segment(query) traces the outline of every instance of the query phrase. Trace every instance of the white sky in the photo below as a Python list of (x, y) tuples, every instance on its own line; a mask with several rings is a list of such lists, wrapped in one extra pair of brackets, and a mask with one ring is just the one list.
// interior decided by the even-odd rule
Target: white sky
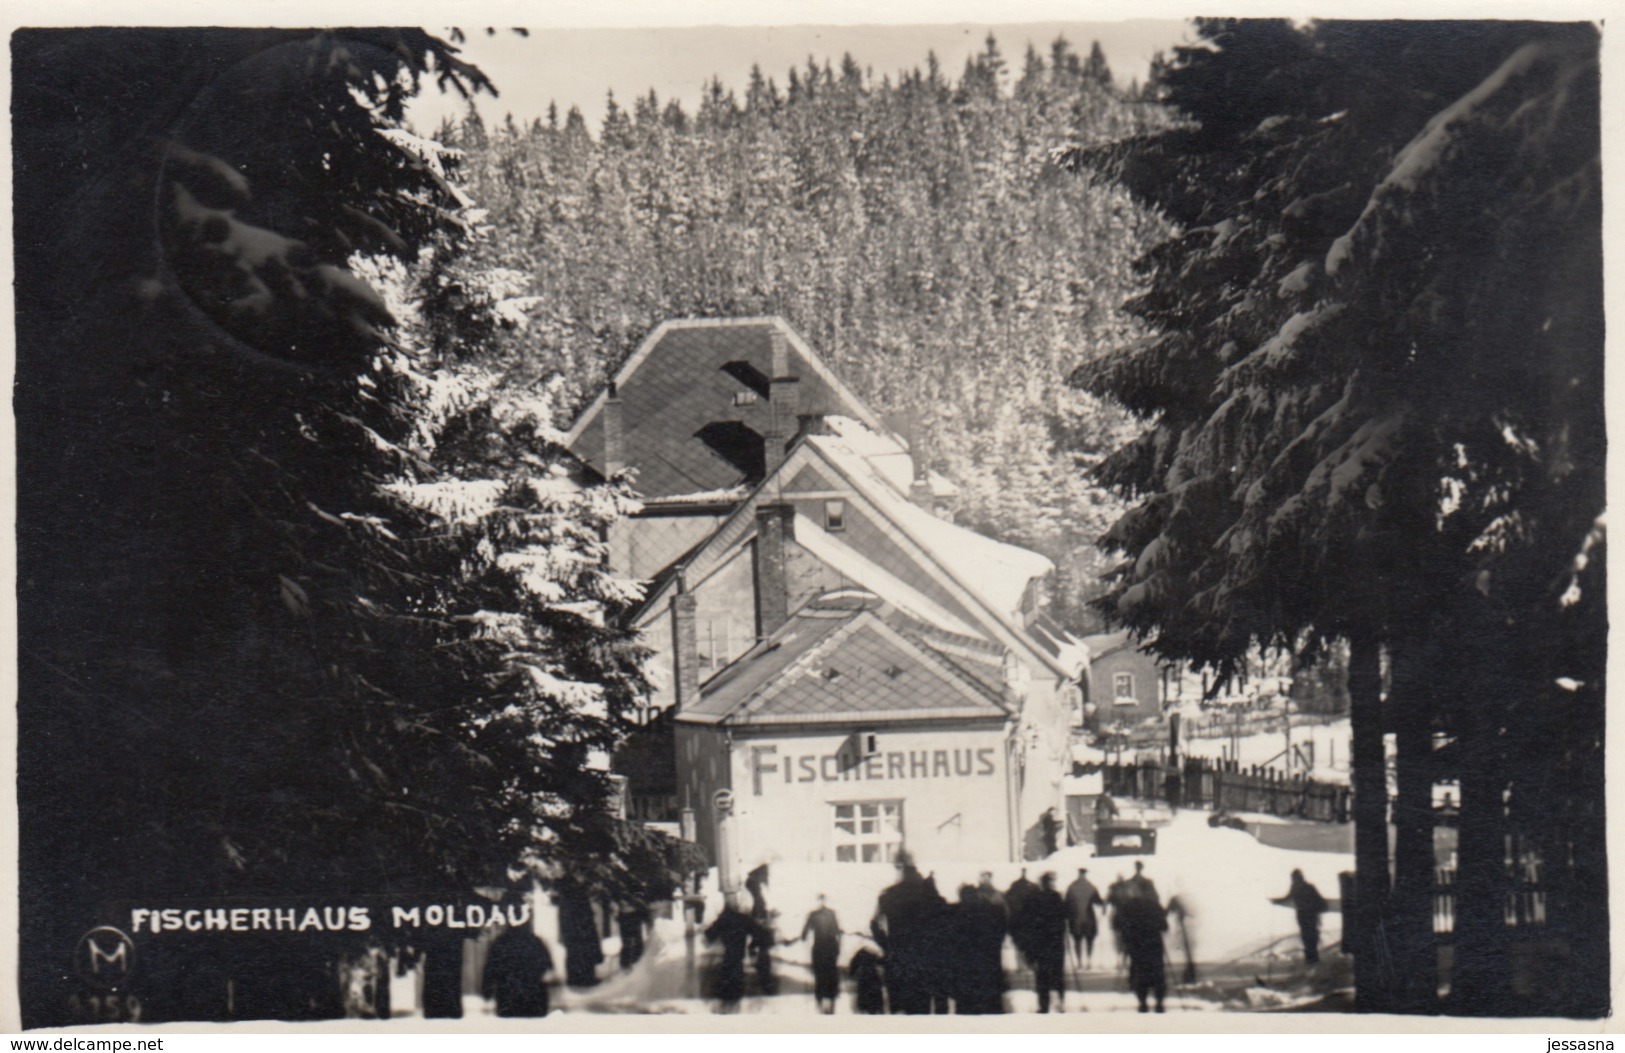
[[(924, 65), (928, 51), (935, 51), (947, 78), (958, 80), (968, 56), (981, 51), (991, 30), (1013, 75), (1018, 74), (1028, 41), (1047, 57), (1050, 41), (1063, 34), (1080, 54), (1087, 55), (1091, 41), (1098, 39), (1116, 77), (1125, 87), (1133, 77), (1143, 81), (1152, 55), (1191, 37), (1186, 23), (1175, 19), (1138, 19), (1123, 21), (964, 22), (959, 24), (716, 26), (609, 28), (531, 28), (527, 39), (502, 28), (488, 36), (483, 25), (462, 23), (468, 38), (462, 56), (485, 71), (502, 94), (496, 99), (481, 95), (476, 104), (489, 125), (511, 112), (521, 124), (545, 115), (550, 101), (557, 102), (561, 117), (576, 104), (595, 130), (603, 116), (607, 91), (612, 88), (619, 103), (629, 108), (633, 98), (654, 88), (661, 102), (676, 96), (692, 115), (704, 84), (715, 74), (742, 99), (752, 63), (784, 89), (791, 65), (803, 70), (810, 54), (839, 68), (841, 56), (848, 52), (877, 78)], [(444, 96), (431, 85), (413, 105), (410, 118), (420, 131), (431, 132), (443, 116), (460, 114), (466, 106), (458, 96)]]

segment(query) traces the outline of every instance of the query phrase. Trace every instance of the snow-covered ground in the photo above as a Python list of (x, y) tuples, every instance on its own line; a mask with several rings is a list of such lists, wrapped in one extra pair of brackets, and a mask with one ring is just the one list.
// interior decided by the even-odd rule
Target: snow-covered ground
[[(1331, 900), (1338, 898), (1338, 872), (1352, 869), (1352, 856), (1338, 853), (1297, 851), (1266, 847), (1245, 831), (1207, 825), (1207, 812), (1151, 813), (1146, 818), (1159, 822), (1156, 854), (1095, 858), (1088, 846), (1069, 847), (1040, 862), (974, 864), (918, 859), (922, 872), (934, 875), (940, 892), (955, 900), (960, 883), (975, 883), (983, 869), (1004, 889), (1024, 870), (1035, 880), (1052, 869), (1062, 890), (1084, 866), (1102, 892), (1115, 877), (1132, 875), (1135, 860), (1142, 862), (1165, 902), (1177, 895), (1188, 912), (1187, 927), (1200, 983), (1180, 984), (1185, 954), (1177, 925), (1169, 933), (1170, 976), (1169, 1012), (1277, 1008), (1303, 1004), (1340, 985), (1346, 965), (1336, 953), (1341, 916), (1334, 910), (1323, 918), (1322, 949), (1328, 961), (1313, 978), (1304, 969), (1293, 911), (1269, 902), (1287, 891), (1290, 872), (1297, 868)], [(553, 1006), (567, 1012), (708, 1013), (716, 1007), (703, 997), (702, 980), (715, 961), (715, 951), (687, 933), (682, 917), (657, 919), (644, 960), (628, 972), (615, 972), (618, 940), (605, 940), (604, 982), (589, 991), (554, 986)], [(845, 964), (863, 943), (879, 892), (896, 879), (892, 866), (834, 863), (813, 865), (772, 864), (766, 895), (781, 941), (794, 941), (821, 893), (846, 929), (840, 960)], [(1090, 972), (1069, 968), (1068, 1012), (1135, 1012), (1136, 1002), (1123, 980), (1108, 931), (1103, 931)], [(746, 996), (742, 1015), (813, 1016), (808, 944), (781, 942), (774, 952), (783, 992), (775, 997)], [(1011, 989), (1005, 1002), (1012, 1013), (1037, 1011), (1030, 975), (1021, 969), (1007, 943), (1006, 960)], [(707, 922), (719, 913), (723, 901), (713, 872), (705, 888)], [(490, 1013), (484, 1000), (470, 995), (464, 1006), (468, 1016)], [(849, 981), (836, 1010), (843, 1015), (853, 1012)], [(564, 950), (545, 930), (561, 973)]]
[[(974, 864), (918, 859), (920, 872), (935, 876), (938, 890), (953, 901), (961, 884), (975, 884), (981, 871), (990, 871), (998, 888), (1007, 888), (1024, 870), (1033, 881), (1052, 869), (1062, 892), (1083, 867), (1102, 893), (1116, 876), (1132, 876), (1134, 862), (1139, 859), (1165, 901), (1176, 894), (1189, 913), (1193, 952), (1200, 961), (1228, 962), (1297, 931), (1292, 912), (1268, 901), (1286, 892), (1291, 871), (1297, 868), (1330, 899), (1338, 898), (1338, 872), (1353, 869), (1352, 856), (1335, 853), (1296, 851), (1267, 847), (1244, 831), (1207, 825), (1208, 811), (1180, 811), (1159, 831), (1155, 855), (1094, 858), (1091, 846), (1072, 846), (1040, 862)], [(829, 863), (771, 866), (767, 897), (770, 908), (779, 911), (779, 932), (786, 940), (799, 935), (804, 918), (822, 892), (846, 930), (866, 930), (880, 892), (896, 879), (891, 865)], [(1324, 941), (1334, 941), (1340, 929), (1338, 914), (1326, 915)], [(723, 902), (713, 886), (708, 889), (708, 916), (714, 916)], [(857, 948), (843, 946), (843, 961)]]
[[(1269, 763), (1285, 764), (1281, 755), (1290, 745), (1296, 748), (1291, 771), (1325, 782), (1347, 783), (1349, 776), (1351, 729), (1347, 718), (1330, 723), (1292, 723), (1287, 731), (1278, 723), (1274, 730), (1241, 736), (1235, 740), (1240, 764), (1244, 767)], [(1184, 754), (1217, 760), (1229, 754), (1233, 742), (1228, 736), (1209, 738), (1183, 738), (1181, 748)], [(1300, 761), (1312, 755), (1313, 766), (1306, 769)]]
[[(1181, 736), (1180, 750), (1184, 755), (1217, 760), (1236, 757), (1243, 768), (1269, 764), (1284, 772), (1289, 742), (1293, 748), (1291, 772), (1329, 783), (1348, 783), (1349, 777), (1351, 723), (1346, 718), (1328, 723), (1312, 723), (1295, 718), (1287, 731), (1280, 717), (1233, 739), (1228, 734), (1211, 737)], [(1072, 759), (1084, 764), (1104, 764), (1118, 759), (1117, 753), (1080, 741), (1073, 745)], [(1123, 760), (1133, 761), (1138, 752), (1131, 750), (1123, 752)]]

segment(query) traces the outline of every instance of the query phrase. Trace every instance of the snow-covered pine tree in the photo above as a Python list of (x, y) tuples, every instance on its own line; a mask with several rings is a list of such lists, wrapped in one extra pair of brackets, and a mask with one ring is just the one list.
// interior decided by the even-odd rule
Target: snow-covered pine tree
[[(1462, 910), (1451, 1011), (1507, 1012), (1504, 951), (1502, 838), (1515, 835), (1534, 857), (1577, 859), (1598, 820), (1582, 795), (1525, 790), (1523, 819), (1503, 815), (1503, 794), (1529, 766), (1506, 737), (1514, 727), (1542, 728), (1546, 762), (1588, 784), (1600, 770), (1600, 712), (1585, 691), (1602, 669), (1593, 624), (1577, 611), (1598, 588), (1579, 576), (1601, 544), (1600, 304), (1595, 31), (1583, 26), (1328, 23), (1300, 31), (1282, 22), (1202, 21), (1206, 46), (1182, 49), (1156, 89), (1198, 123), (1087, 157), (1179, 221), (1184, 232), (1146, 257), (1152, 288), (1132, 305), (1161, 335), (1080, 370), (1077, 381), (1155, 421), (1103, 465), (1103, 477), (1137, 502), (1106, 539), (1126, 554), (1107, 604), (1169, 654), (1228, 669), (1252, 643), (1346, 636), (1351, 642), (1360, 838), (1359, 983), (1362, 1007), (1424, 1009), (1434, 1005), (1432, 784), (1451, 773), (1463, 780)], [(1393, 918), (1399, 990), (1382, 992), (1373, 948), (1387, 876), (1376, 646), (1390, 650), (1400, 764)], [(1600, 951), (1596, 887), (1568, 899), (1560, 937), (1594, 956)], [(1607, 997), (1578, 972), (1555, 1004), (1591, 1014)], [(1440, 731), (1456, 738), (1449, 769), (1439, 769), (1433, 742)], [(1427, 60), (1439, 47), (1451, 52), (1445, 67)], [(1533, 281), (1521, 260), (1544, 261)]]
[[(568, 850), (615, 874), (638, 847), (602, 816), (602, 780), (586, 760), (614, 743), (617, 713), (637, 686), (636, 651), (594, 619), (628, 597), (593, 565), (597, 523), (616, 511), (615, 488), (557, 489), (545, 433), (530, 429), (496, 361), (482, 360), (490, 376), (458, 372), (461, 394), (442, 407), (434, 367), (464, 362), (465, 347), (418, 367), (428, 386), (414, 387), (390, 302), (362, 276), (357, 254), (414, 262), (473, 220), (440, 147), (403, 128), (403, 101), (426, 76), (471, 92), (485, 82), (447, 43), (416, 31), (73, 31), (17, 34), (19, 199), (32, 203), (19, 225), (17, 412), (22, 489), (19, 511), (21, 686), (18, 707), (24, 957), (19, 985), (26, 1027), (70, 1024), (65, 954), (108, 902), (283, 896), (321, 902), (392, 892), (461, 897), (530, 856), (556, 866)], [(227, 1012), (226, 977), (273, 968), (284, 984), (238, 986), (237, 1016), (333, 1016), (339, 1005), (290, 994), (353, 934), (283, 952), (191, 941), (181, 933), (174, 952), (149, 958), (143, 1020), (219, 1018)], [(465, 523), (403, 500), (418, 483), (477, 494), (481, 481), (501, 504)], [(432, 310), (524, 315), (450, 271), (434, 275)], [(487, 143), (513, 143), (529, 133), (503, 127)], [(94, 70), (96, 91), (63, 87)]]

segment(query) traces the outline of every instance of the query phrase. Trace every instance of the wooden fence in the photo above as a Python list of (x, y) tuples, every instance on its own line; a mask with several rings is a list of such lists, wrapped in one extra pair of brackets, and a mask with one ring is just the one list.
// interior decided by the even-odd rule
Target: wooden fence
[(1183, 807), (1248, 812), (1337, 823), (1348, 823), (1350, 814), (1350, 789), (1346, 786), (1321, 782), (1260, 767), (1244, 769), (1233, 762), (1214, 761), (1204, 758), (1187, 758), (1174, 775), (1168, 767), (1154, 763), (1110, 764), (1102, 768), (1104, 791), (1110, 795), (1169, 801)]

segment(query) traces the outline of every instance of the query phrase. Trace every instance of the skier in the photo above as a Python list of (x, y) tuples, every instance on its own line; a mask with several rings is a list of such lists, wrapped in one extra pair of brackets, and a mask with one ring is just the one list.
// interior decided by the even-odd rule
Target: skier
[(1137, 998), (1139, 1012), (1148, 1012), (1147, 997), (1154, 993), (1156, 1012), (1163, 1013), (1166, 991), (1165, 949), (1162, 934), (1168, 930), (1166, 916), (1153, 882), (1143, 876), (1143, 863), (1135, 862), (1135, 877), (1123, 883), (1118, 904), (1114, 910), (1113, 927), (1120, 935), (1129, 960), (1129, 981)]
[(1098, 933), (1098, 919), (1095, 911), (1105, 909), (1105, 903), (1098, 890), (1087, 878), (1087, 868), (1079, 868), (1077, 879), (1069, 885), (1065, 897), (1069, 911), (1068, 928), (1073, 941), (1075, 956), (1080, 966), (1091, 968), (1093, 946)]
[(1315, 886), (1307, 881), (1299, 869), (1293, 869), (1290, 888), (1284, 896), (1270, 901), (1278, 905), (1292, 906), (1295, 910), (1300, 931), (1306, 965), (1318, 964), (1319, 959), (1318, 945), (1319, 941), (1320, 917), (1328, 908), (1327, 902)]
[(744, 886), (752, 898), (751, 917), (759, 922), (763, 922), (769, 913), (765, 895), (765, 889), (768, 883), (769, 873), (767, 865), (763, 864), (754, 868), (747, 876)]
[(1009, 917), (1008, 908), (1004, 895), (993, 884), (991, 872), (984, 871), (979, 875), (978, 893), (983, 901), (999, 909), (1007, 925)]
[(805, 941), (811, 936), (811, 963), (814, 980), (814, 996), (820, 1013), (833, 1014), (839, 991), (839, 956), (841, 932), (837, 916), (826, 904), (825, 896), (821, 893), (817, 896), (817, 907), (807, 915), (799, 941)]
[(865, 941), (854, 954), (848, 965), (849, 974), (854, 982), (855, 1009), (858, 1014), (875, 1015), (885, 1014), (886, 1009), (883, 976), (883, 961), (878, 948)]
[(603, 957), (600, 938), (592, 904), (585, 889), (572, 881), (560, 884), (557, 893), (559, 912), (560, 938), (566, 949), (566, 975), (568, 984), (575, 987), (591, 987), (598, 982), (596, 970)]
[(630, 902), (622, 905), (617, 917), (618, 930), (621, 938), (620, 963), (623, 970), (629, 969), (640, 960), (644, 952), (646, 931), (653, 922), (648, 907), (638, 902)]
[(1026, 897), (1016, 924), (1021, 934), (1035, 973), (1035, 983), (1040, 1013), (1049, 1013), (1051, 991), (1055, 993), (1059, 1010), (1064, 1011), (1065, 975), (1065, 949), (1068, 909), (1061, 895), (1055, 889), (1056, 877), (1053, 871), (1043, 873), (1040, 885)]
[(871, 929), (885, 956), (885, 978), (891, 1013), (929, 1014), (931, 1010), (931, 969), (926, 960), (933, 952), (928, 937), (932, 921), (947, 907), (940, 896), (921, 876), (906, 854), (897, 859), (900, 880), (881, 893)]
[(1020, 914), (1025, 898), (1032, 892), (1036, 890), (1038, 886), (1028, 879), (1026, 868), (1022, 868), (1019, 876), (1006, 892), (1004, 898), (1009, 915), (1013, 919)]
[(1028, 879), (1026, 869), (1022, 868), (1018, 879), (1010, 886), (1005, 895), (1011, 938), (1016, 948), (1020, 962), (1025, 967), (1031, 967), (1031, 954), (1026, 942), (1027, 931), (1021, 922), (1025, 901), (1038, 886)]
[(484, 971), (483, 990), (485, 997), (495, 1001), (497, 1015), (501, 1017), (545, 1017), (549, 1011), (549, 999), (545, 977), (553, 968), (552, 958), (544, 942), (533, 933), (530, 924), (510, 927), (492, 943)]
[(724, 909), (705, 931), (704, 936), (707, 943), (722, 943), (723, 954), (716, 971), (714, 989), (719, 1002), (719, 1013), (736, 1013), (745, 991), (745, 961), (747, 945), (753, 940), (759, 927), (756, 922), (740, 910), (737, 893), (727, 893)]
[(1054, 808), (1051, 807), (1044, 812), (1040, 819), (1040, 826), (1043, 849), (1046, 858), (1054, 854), (1059, 849), (1059, 839), (1060, 823), (1056, 816)]
[(924, 878), (927, 889), (926, 900), (934, 905), (933, 911), (925, 918), (921, 935), (925, 981), (929, 1000), (929, 1012), (933, 1014), (949, 1014), (954, 984), (954, 963), (950, 945), (954, 936), (952, 908), (939, 893), (934, 873)]
[(1003, 1012), (1003, 995), (1005, 980), (1001, 957), (1007, 926), (1003, 908), (989, 901), (979, 888), (964, 884), (959, 891), (959, 902), (951, 917), (951, 951), (954, 974), (953, 998), (956, 1013), (966, 1015), (996, 1014)]

